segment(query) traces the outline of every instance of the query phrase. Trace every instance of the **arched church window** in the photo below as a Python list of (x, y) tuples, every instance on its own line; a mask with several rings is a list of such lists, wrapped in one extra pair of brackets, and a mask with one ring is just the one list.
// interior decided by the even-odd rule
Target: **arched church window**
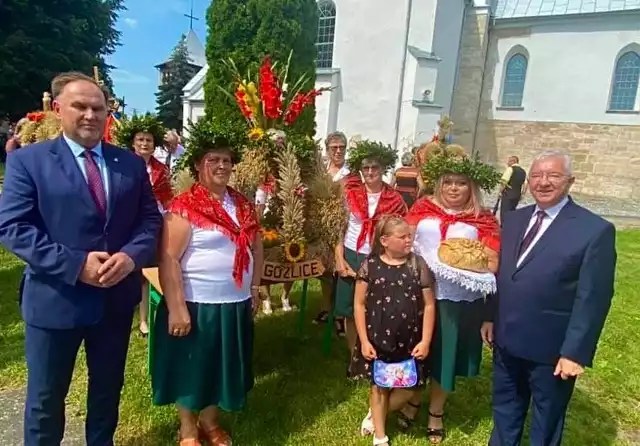
[(331, 68), (333, 61), (333, 53), (335, 33), (336, 10), (335, 3), (331, 0), (321, 0), (318, 2), (319, 14), (318, 32), (316, 41), (317, 53), (317, 68)]
[(524, 89), (528, 62), (526, 57), (522, 54), (515, 54), (508, 60), (505, 72), (503, 83), (501, 103), (502, 107), (522, 107)]
[(616, 64), (615, 69), (609, 109), (615, 111), (633, 111), (635, 107), (639, 84), (640, 74), (640, 54), (634, 51), (630, 51), (621, 55)]

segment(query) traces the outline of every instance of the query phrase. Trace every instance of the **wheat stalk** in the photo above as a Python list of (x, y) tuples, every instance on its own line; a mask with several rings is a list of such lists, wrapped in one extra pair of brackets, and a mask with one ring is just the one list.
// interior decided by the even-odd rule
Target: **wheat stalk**
[(302, 187), (301, 175), (299, 165), (294, 151), (292, 145), (288, 145), (285, 149), (278, 153), (276, 160), (278, 165), (279, 172), (277, 197), (282, 201), (282, 221), (281, 236), (284, 242), (304, 242), (304, 199), (299, 193)]

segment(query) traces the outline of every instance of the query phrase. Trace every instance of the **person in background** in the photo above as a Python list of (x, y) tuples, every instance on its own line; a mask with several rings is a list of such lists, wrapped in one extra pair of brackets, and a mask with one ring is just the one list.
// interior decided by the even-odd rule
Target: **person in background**
[(520, 446), (528, 408), (533, 407), (529, 439), (531, 445), (557, 446), (561, 444), (566, 412), (576, 381), (593, 362), (599, 338), (612, 303), (616, 265), (615, 226), (575, 203), (568, 194), (574, 180), (570, 157), (560, 152), (549, 151), (540, 154), (534, 160), (529, 173), (529, 188), (535, 204), (507, 214), (502, 226), (502, 246), (496, 293), (487, 300), (487, 315), (480, 333), (484, 342), (493, 348), (493, 429), (489, 446)]
[(159, 269), (159, 277), (164, 296), (156, 314), (154, 351), (151, 375), (154, 405), (176, 404), (180, 415), (180, 446), (201, 446), (200, 438), (215, 446), (231, 446), (232, 441), (228, 432), (220, 426), (219, 410), (238, 411), (245, 406), (247, 395), (254, 385), (253, 363), (254, 315), (260, 304), (260, 285), (263, 262), (263, 248), (259, 224), (253, 203), (228, 185), (237, 151), (224, 137), (217, 136), (202, 146), (192, 146), (185, 156), (191, 173), (196, 181), (190, 189), (174, 198), (167, 211), (161, 241)]
[(30, 145), (9, 155), (0, 202), (0, 243), (27, 263), (20, 293), (22, 315), (25, 321), (25, 350), (28, 373), (24, 419), (24, 446), (61, 445), (65, 428), (65, 402), (80, 346), (84, 344), (89, 379), (84, 444), (91, 446), (113, 446), (134, 311), (140, 300), (141, 270), (154, 260), (159, 232), (162, 222), (143, 161), (132, 153), (101, 141), (107, 117), (107, 103), (104, 93), (94, 79), (81, 73), (63, 73), (52, 80), (53, 109), (60, 119), (63, 134), (54, 139)]
[(184, 147), (180, 144), (181, 138), (175, 129), (167, 132), (164, 138), (163, 144), (161, 147), (157, 147), (154, 153), (154, 157), (167, 166), (172, 173), (178, 160), (184, 155), (185, 151)]
[(518, 204), (521, 200), (525, 192), (526, 180), (526, 171), (518, 164), (520, 159), (516, 156), (510, 156), (507, 163), (507, 168), (503, 174), (501, 181), (501, 185), (499, 194), (500, 200), (500, 222), (504, 221), (506, 213), (510, 212), (516, 209)]
[[(173, 193), (169, 168), (153, 156), (156, 145), (162, 140), (164, 133), (162, 125), (157, 118), (151, 115), (134, 116), (130, 119), (121, 120), (114, 133), (116, 139), (124, 146), (133, 150), (135, 154), (144, 160), (154, 196), (158, 204), (159, 210), (162, 214), (173, 198)], [(143, 277), (142, 298), (139, 311), (140, 315), (140, 322), (139, 329), (142, 336), (147, 336), (149, 332), (149, 284)]]
[(414, 156), (411, 152), (407, 152), (402, 155), (401, 159), (402, 167), (398, 168), (394, 173), (390, 185), (392, 187), (401, 194), (407, 205), (410, 208), (417, 199), (419, 192), (422, 188), (422, 179), (419, 170), (416, 165)]
[[(346, 163), (346, 154), (348, 142), (346, 135), (342, 132), (336, 131), (329, 134), (325, 140), (325, 147), (328, 160), (327, 167), (327, 172), (334, 182), (342, 182), (349, 174), (349, 169)], [(335, 291), (337, 278), (335, 274), (328, 272), (320, 278), (323, 299), (321, 305), (321, 310), (314, 320), (314, 324), (320, 324), (327, 323), (329, 317), (329, 313), (332, 309), (335, 298)], [(338, 336), (343, 337), (345, 334), (344, 318), (338, 317), (335, 320), (335, 326)]]

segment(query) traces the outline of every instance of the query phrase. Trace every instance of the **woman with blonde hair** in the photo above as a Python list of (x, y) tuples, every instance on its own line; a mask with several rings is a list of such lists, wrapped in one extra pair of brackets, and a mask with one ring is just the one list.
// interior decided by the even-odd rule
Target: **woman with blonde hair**
[[(425, 196), (416, 202), (406, 217), (415, 230), (414, 251), (424, 259), (435, 276), (436, 323), (430, 358), (431, 385), (430, 390), (428, 436), (431, 443), (438, 444), (445, 438), (445, 430), (443, 424), (444, 407), (448, 393), (454, 391), (456, 376), (473, 377), (479, 374), (482, 350), (480, 331), (483, 315), (484, 297), (488, 294), (495, 292), (500, 240), (498, 223), (491, 211), (482, 207), (480, 189), (491, 190), (498, 184), (500, 176), (492, 167), (467, 157), (459, 146), (444, 146), (440, 153), (432, 154), (422, 172), (433, 185), (434, 196)], [(419, 407), (420, 395), (416, 393), (399, 415), (400, 424), (407, 428), (415, 418)]]

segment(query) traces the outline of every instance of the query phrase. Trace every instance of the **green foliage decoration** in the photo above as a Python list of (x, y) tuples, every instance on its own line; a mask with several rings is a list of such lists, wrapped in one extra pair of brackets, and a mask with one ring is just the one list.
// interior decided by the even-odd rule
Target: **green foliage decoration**
[(453, 174), (465, 176), (475, 183), (479, 188), (487, 192), (491, 192), (500, 182), (501, 178), (501, 174), (493, 167), (480, 161), (477, 156), (472, 158), (445, 150), (442, 152), (431, 155), (422, 168), (422, 176), (426, 186), (429, 188), (433, 188), (438, 179), (447, 174)]
[(238, 125), (235, 122), (224, 119), (204, 119), (204, 118), (194, 123), (189, 121), (188, 130), (188, 135), (186, 139), (185, 146), (186, 152), (178, 161), (174, 169), (174, 174), (183, 170), (188, 169), (193, 177), (196, 178), (197, 174), (195, 167), (198, 161), (212, 148), (230, 148), (233, 162), (237, 163), (241, 158), (243, 151), (252, 144), (247, 135), (245, 124)]
[(384, 172), (386, 172), (393, 167), (394, 167), (398, 159), (398, 156), (391, 146), (380, 142), (368, 140), (363, 140), (356, 143), (355, 147), (350, 149), (347, 164), (351, 172), (357, 172), (361, 170), (363, 160), (368, 159), (374, 159), (380, 164)]
[[(289, 79), (297, 79), (306, 74), (306, 83), (302, 86), (305, 91), (315, 87), (315, 62), (317, 50), (315, 44), (318, 22), (318, 7), (315, 0), (214, 0), (207, 13), (208, 33), (206, 52), (209, 67), (205, 84), (206, 114), (208, 118), (222, 116), (227, 119), (243, 123), (245, 122), (237, 105), (223, 90), (234, 92), (236, 85), (233, 75), (221, 61), (233, 60), (240, 73), (257, 72), (265, 56), (269, 54), (274, 62), (284, 65), (292, 52)], [(295, 132), (311, 136), (315, 134), (315, 108), (310, 106), (301, 115), (292, 127)]]
[(116, 127), (114, 132), (115, 140), (120, 147), (128, 149), (132, 149), (135, 135), (142, 132), (152, 134), (154, 141), (154, 145), (158, 146), (162, 144), (166, 130), (155, 114), (147, 113), (142, 115), (123, 116)]

